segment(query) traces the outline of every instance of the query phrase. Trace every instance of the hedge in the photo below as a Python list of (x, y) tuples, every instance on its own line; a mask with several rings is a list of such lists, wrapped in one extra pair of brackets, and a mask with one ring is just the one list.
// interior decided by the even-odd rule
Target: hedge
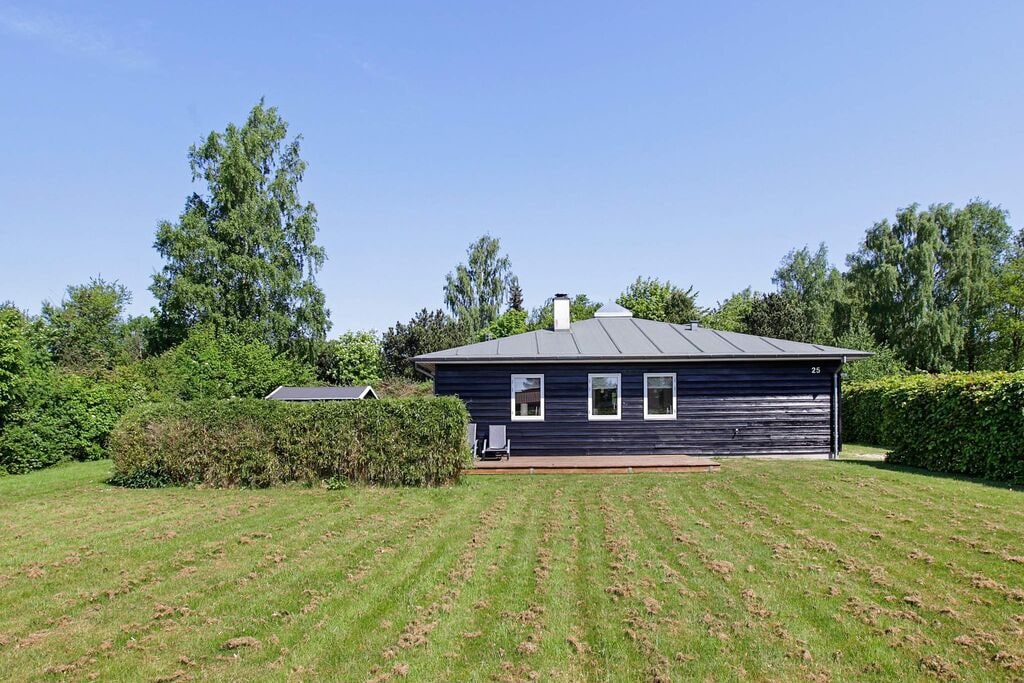
[(943, 472), (972, 475), (1008, 481), (1024, 481), (1024, 372), (1012, 373), (961, 373), (942, 375), (916, 375), (848, 385), (844, 390), (843, 417), (843, 436), (845, 441), (867, 443), (890, 448), (889, 462)]
[(213, 487), (264, 487), (291, 481), (309, 483), (349, 481), (383, 485), (435, 486), (456, 480), (471, 460), (465, 434), (469, 416), (462, 402), (452, 397), (299, 403), (246, 399), (159, 403), (142, 405), (124, 414), (109, 438), (109, 447), (114, 463), (113, 482), (128, 486), (191, 485), (200, 484)]

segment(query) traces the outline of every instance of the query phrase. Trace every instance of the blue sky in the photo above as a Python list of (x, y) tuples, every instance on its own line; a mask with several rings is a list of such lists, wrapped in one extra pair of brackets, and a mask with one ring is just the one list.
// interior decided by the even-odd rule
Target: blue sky
[(185, 157), (189, 145), (230, 121), (241, 121), (261, 95), (278, 108), (303, 140), (309, 170), (302, 192), (317, 205), (328, 261), (319, 278), (332, 312), (334, 330), (386, 327), (424, 307), (440, 307), (444, 274), (462, 258), (467, 244), (484, 231), (501, 238), (532, 308), (558, 290), (611, 300), (637, 275), (653, 275), (698, 288), (706, 306), (747, 285), (766, 290), (778, 261), (790, 248), (825, 241), (838, 263), (856, 246), (868, 226), (906, 204), (986, 198), (1007, 208), (1016, 227), (1024, 215), (1024, 3), (873, 2), (743, 3), (448, 2), (293, 5), (262, 3), (0, 3), (0, 271), (0, 296), (36, 312), (42, 299), (58, 300), (65, 286), (97, 275), (121, 281), (135, 292), (134, 313), (149, 310), (149, 277), (162, 265), (151, 245), (158, 220), (177, 218), (192, 187)]

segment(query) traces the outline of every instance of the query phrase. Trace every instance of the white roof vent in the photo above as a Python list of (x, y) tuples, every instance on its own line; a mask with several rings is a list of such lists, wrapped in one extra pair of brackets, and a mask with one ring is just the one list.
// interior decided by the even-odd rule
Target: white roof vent
[(595, 312), (595, 317), (602, 318), (629, 318), (633, 317), (633, 313), (628, 309), (614, 302), (610, 302), (601, 307), (598, 311)]

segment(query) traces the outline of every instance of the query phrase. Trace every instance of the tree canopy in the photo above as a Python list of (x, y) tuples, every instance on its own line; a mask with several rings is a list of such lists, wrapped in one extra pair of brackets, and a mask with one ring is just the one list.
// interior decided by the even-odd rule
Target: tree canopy
[[(457, 265), (453, 272), (448, 273), (444, 289), (445, 305), (455, 318), (466, 325), (472, 335), (489, 326), (501, 312), (506, 292), (513, 277), (509, 257), (501, 253), (500, 240), (485, 234), (468, 247), (466, 263)], [(518, 278), (514, 281), (518, 288)]]
[(1010, 254), (998, 275), (994, 278), (990, 295), (994, 303), (990, 325), (997, 335), (995, 346), (999, 359), (999, 365), (1008, 370), (1015, 371), (1024, 369), (1024, 230), (1015, 240)]
[(894, 224), (885, 219), (869, 229), (858, 251), (848, 258), (850, 280), (863, 309), (868, 327), (878, 341), (897, 349), (905, 361), (913, 367), (934, 371), (954, 368), (975, 369), (987, 343), (984, 325), (998, 305), (992, 286), (1009, 245), (1011, 233), (1004, 210), (976, 200), (959, 209), (947, 204), (934, 205), (923, 211), (917, 204), (898, 210)]
[(381, 346), (385, 373), (392, 376), (398, 376), (412, 379), (416, 377), (416, 373), (409, 359), (415, 356), (467, 344), (472, 341), (472, 334), (464, 322), (450, 318), (443, 310), (428, 311), (425, 307), (407, 323), (398, 322), (382, 335)]
[(657, 278), (646, 278), (639, 277), (615, 300), (618, 304), (630, 310), (635, 317), (673, 323), (683, 323), (700, 319), (704, 313), (696, 306), (697, 293), (692, 286), (684, 290), (667, 281), (663, 282)]
[(774, 338), (796, 340), (806, 339), (812, 331), (806, 327), (806, 321), (801, 311), (797, 297), (792, 293), (770, 292), (754, 298), (749, 309), (743, 316), (744, 333)]
[(275, 107), (266, 107), (261, 99), (240, 127), (230, 123), (223, 133), (211, 132), (204, 141), (190, 148), (188, 157), (193, 179), (205, 183), (205, 192), (190, 195), (178, 222), (160, 222), (154, 245), (167, 264), (154, 276), (151, 290), (157, 300), (156, 314), (160, 344), (166, 348), (186, 338), (189, 328), (205, 322), (232, 331), (240, 321), (257, 327), (261, 338), (277, 348), (296, 347), (324, 338), (329, 325), (324, 296), (314, 278), (326, 259), (324, 250), (316, 244), (317, 216), (314, 204), (300, 200), (299, 186), (307, 167), (300, 155), (300, 135), (288, 141), (288, 125)]
[(108, 282), (100, 278), (93, 278), (87, 284), (68, 287), (63, 301), (59, 304), (42, 303), (42, 317), (47, 329), (48, 342), (54, 360), (63, 367), (85, 373), (112, 369), (117, 363), (141, 357), (138, 341), (133, 338), (132, 331), (138, 324), (129, 329), (124, 310), (133, 297), (126, 287), (117, 282)]
[(338, 338), (322, 343), (317, 351), (316, 364), (317, 379), (327, 384), (346, 386), (370, 384), (377, 382), (383, 376), (383, 358), (380, 346), (375, 334), (369, 331), (346, 332)]
[(813, 254), (807, 247), (790, 251), (783, 259), (772, 279), (779, 293), (792, 298), (798, 309), (796, 314), (800, 319), (789, 326), (800, 335), (793, 340), (815, 343), (832, 344), (838, 336), (844, 333), (847, 320), (843, 304), (844, 300), (845, 285), (841, 272), (829, 263), (827, 247), (823, 242)]

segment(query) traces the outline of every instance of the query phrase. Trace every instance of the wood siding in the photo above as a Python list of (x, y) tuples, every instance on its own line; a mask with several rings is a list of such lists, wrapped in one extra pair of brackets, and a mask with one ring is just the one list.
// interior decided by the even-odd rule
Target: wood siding
[[(434, 391), (439, 395), (457, 395), (465, 401), (482, 439), (491, 424), (506, 424), (514, 455), (642, 454), (653, 453), (708, 454), (828, 454), (832, 446), (832, 407), (833, 375), (839, 364), (833, 361), (790, 361), (782, 362), (487, 364), (438, 364)], [(542, 373), (545, 377), (545, 420), (527, 422), (511, 420), (510, 384), (512, 374)], [(590, 421), (587, 415), (588, 373), (622, 373), (621, 420)], [(677, 380), (677, 415), (675, 420), (645, 420), (643, 414), (643, 373), (675, 372)], [(812, 367), (820, 367), (820, 373), (812, 374)]]

